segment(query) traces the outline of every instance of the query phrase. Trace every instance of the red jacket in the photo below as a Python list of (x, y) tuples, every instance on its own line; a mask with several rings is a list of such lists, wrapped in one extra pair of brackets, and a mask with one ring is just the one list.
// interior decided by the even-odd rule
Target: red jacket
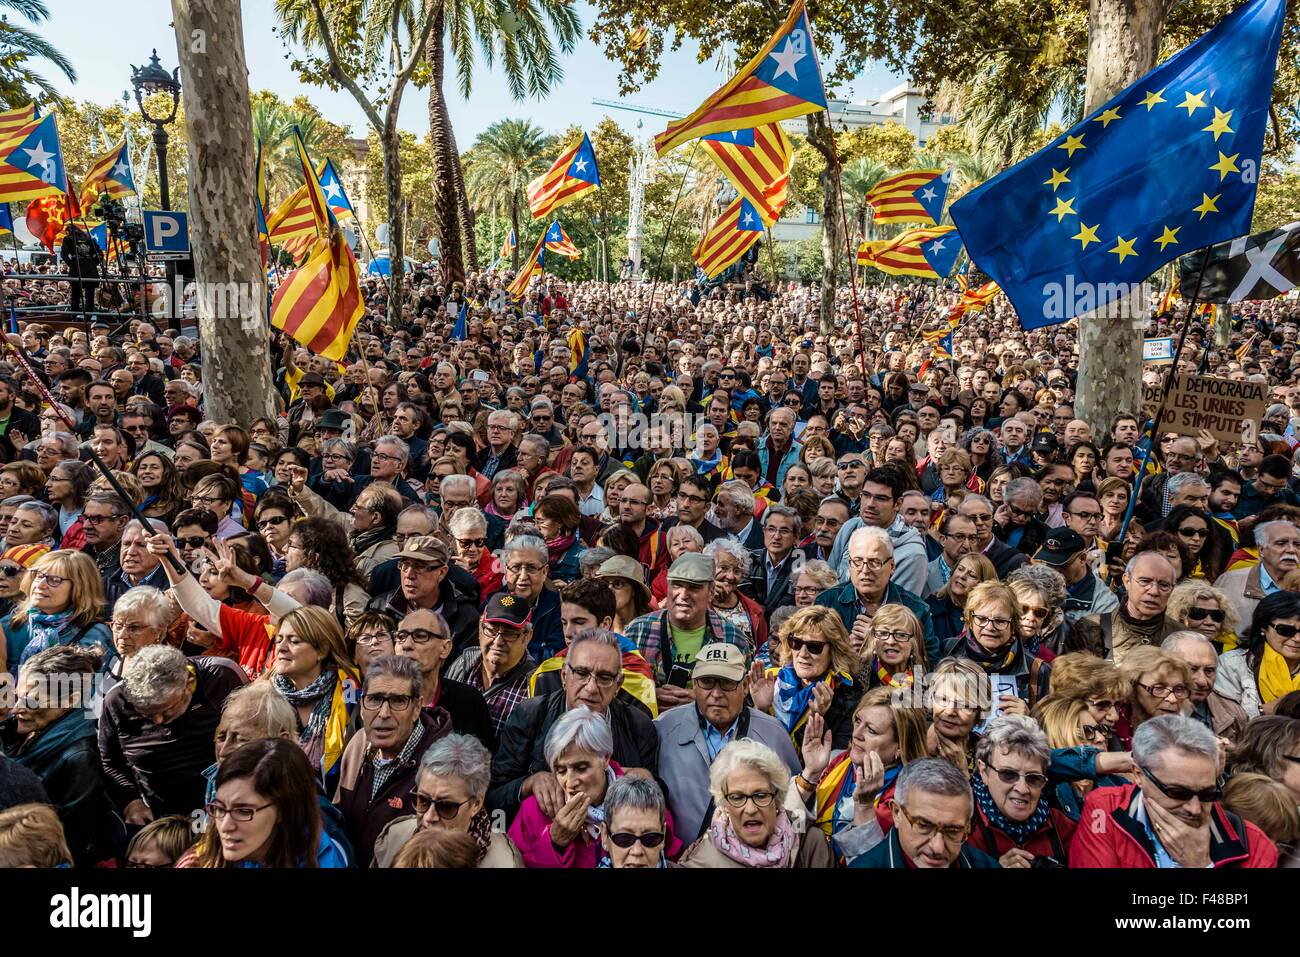
[(1056, 808), (1050, 809), (1048, 821), (1023, 844), (1018, 844), (1006, 833), (993, 827), (977, 804), (973, 824), (973, 829), (967, 843), (997, 859), (1013, 848), (1021, 847), (1037, 858), (1053, 858), (1067, 866), (1071, 841), (1078, 824)]
[[(1070, 866), (1082, 868), (1097, 867), (1155, 868), (1155, 849), (1143, 825), (1131, 815), (1138, 786), (1130, 785), (1094, 789), (1086, 799), (1070, 850)], [(1276, 846), (1259, 827), (1226, 810), (1217, 802), (1212, 808), (1210, 857), (1214, 867), (1272, 868), (1277, 866), (1278, 854)]]

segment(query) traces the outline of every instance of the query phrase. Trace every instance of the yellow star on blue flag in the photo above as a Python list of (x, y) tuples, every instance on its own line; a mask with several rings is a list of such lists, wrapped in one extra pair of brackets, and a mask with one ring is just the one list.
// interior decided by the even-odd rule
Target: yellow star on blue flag
[(998, 283), (1014, 305), (1025, 329), (1060, 323), (1121, 298), (1175, 257), (1249, 232), (1285, 11), (1285, 0), (1249, 0), (1206, 33), (1093, 112), (1039, 152), (968, 193), (949, 208), (971, 260)]

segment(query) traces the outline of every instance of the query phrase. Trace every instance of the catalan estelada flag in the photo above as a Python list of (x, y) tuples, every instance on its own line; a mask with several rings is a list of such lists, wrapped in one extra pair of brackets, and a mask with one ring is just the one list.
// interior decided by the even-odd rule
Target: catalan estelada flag
[(276, 291), (272, 300), (270, 320), (273, 327), (282, 330), (314, 353), (337, 362), (343, 360), (357, 323), (365, 311), (356, 261), (341, 232), (337, 232), (316, 242), (307, 261), (288, 275)]
[(114, 262), (117, 258), (118, 246), (111, 242), (106, 222), (99, 221), (87, 224), (89, 234), (103, 253), (106, 262)]
[(567, 336), (567, 343), (571, 352), (569, 364), (570, 380), (575, 381), (586, 378), (588, 371), (589, 351), (586, 333), (578, 327), (570, 330)]
[(790, 173), (792, 161), (792, 144), (777, 122), (759, 127), (735, 130), (724, 133), (711, 134), (701, 138), (702, 145), (739, 193), (764, 215), (765, 224), (770, 225), (780, 216), (781, 208), (768, 208), (765, 193), (766, 187)]
[(267, 220), (267, 209), (269, 205), (269, 198), (265, 167), (264, 146), (259, 140), (256, 146), (256, 155), (254, 172), (256, 207), (259, 237), (265, 245), (269, 232)]
[(0, 143), (0, 203), (26, 199), (35, 199), (67, 192), (68, 186), (62, 151), (54, 115), (50, 114), (11, 130)]
[(318, 177), (329, 207), (336, 219), (340, 222), (355, 218), (355, 213), (351, 203), (343, 189), (342, 182), (331, 161), (327, 159), (318, 169)]
[(0, 139), (7, 139), (11, 133), (37, 119), (39, 115), (37, 108), (33, 102), (24, 106), (0, 112)]
[(535, 246), (529, 259), (508, 287), (508, 291), (515, 300), (522, 299), (524, 294), (527, 290), (530, 282), (534, 276), (543, 272), (543, 259), (545, 239), (544, 233)]
[(318, 229), (318, 234), (322, 237), (329, 235), (331, 226), (335, 225), (337, 220), (327, 199), (320, 179), (308, 156), (305, 145), (299, 130), (295, 126), (294, 135), (301, 166), (305, 189)]
[(109, 150), (94, 160), (84, 178), (80, 201), (83, 209), (92, 209), (98, 202), (102, 194), (107, 194), (112, 200), (136, 194), (126, 140), (123, 138)]
[[(934, 265), (938, 256), (945, 252), (948, 244), (957, 244), (953, 226), (937, 226), (910, 230), (892, 239), (866, 242), (860, 246), (857, 255), (857, 264), (870, 266), (888, 274), (917, 276), (927, 278), (943, 278)], [(934, 243), (937, 239), (941, 241), (941, 246), (936, 253)], [(950, 237), (945, 242), (942, 237)], [(948, 269), (953, 264), (949, 260)]]
[(285, 248), (296, 264), (305, 257), (318, 237), (317, 219), (305, 185), (300, 187), (273, 212), (267, 222), (269, 243)]
[(761, 238), (765, 227), (762, 216), (753, 203), (739, 195), (722, 213), (700, 239), (693, 253), (693, 259), (707, 278), (711, 279), (736, 262)]
[(577, 258), (581, 257), (581, 252), (572, 242), (557, 219), (547, 231), (544, 238), (544, 249), (569, 258)]
[(795, 0), (785, 22), (745, 67), (685, 118), (671, 122), (665, 131), (654, 138), (656, 151), (661, 155), (689, 140), (713, 134), (754, 127), (818, 111), (827, 106), (820, 69), (803, 0)]
[(513, 227), (508, 233), (504, 241), (500, 252), (498, 258), (503, 259), (511, 255), (517, 243), (517, 237)]
[(866, 193), (865, 201), (874, 211), (874, 221), (878, 224), (905, 223), (918, 223), (936, 226), (941, 218), (950, 176), (940, 169), (908, 170), (885, 179)]
[(599, 187), (601, 183), (596, 158), (588, 136), (584, 133), (580, 142), (562, 152), (547, 172), (529, 182), (526, 187), (526, 196), (533, 219), (539, 219), (559, 208), (578, 199)]

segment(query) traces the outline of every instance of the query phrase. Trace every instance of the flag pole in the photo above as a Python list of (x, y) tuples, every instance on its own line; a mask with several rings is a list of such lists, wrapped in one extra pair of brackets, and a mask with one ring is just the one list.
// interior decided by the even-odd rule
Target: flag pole
[(1143, 455), (1118, 539), (1108, 545), (1108, 553), (1113, 547), (1117, 555), (1122, 555), (1122, 547), (1127, 535), (1146, 474), (1148, 464), (1152, 457), (1158, 440), (1157, 433), (1177, 371), (1177, 365), (1183, 349), (1197, 303), (1203, 278), (1209, 259), (1208, 251), (1203, 258), (1189, 301), (1188, 311), (1173, 359), (1163, 385), (1161, 399), (1154, 416), (1147, 425), (1149, 440)]
[(862, 332), (861, 309), (854, 267), (856, 260), (850, 243), (843, 189), (841, 165), (835, 140), (835, 132), (832, 124), (829, 107), (825, 112), (836, 178), (836, 189), (838, 194), (850, 282), (853, 297), (856, 334), (860, 346), (859, 361), (865, 379), (868, 375), (866, 364), (866, 342)]
[(642, 321), (641, 340), (643, 350), (648, 335), (649, 313), (653, 310), (655, 293), (657, 289), (662, 262), (671, 233), (675, 217), (683, 190), (692, 167), (693, 160), (701, 141), (697, 138), (694, 143), (686, 164), (664, 233), (655, 267), (655, 276), (652, 282), (648, 306)]

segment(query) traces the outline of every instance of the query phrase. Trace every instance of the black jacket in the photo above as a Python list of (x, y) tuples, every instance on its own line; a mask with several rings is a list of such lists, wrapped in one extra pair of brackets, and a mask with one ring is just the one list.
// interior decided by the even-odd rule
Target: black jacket
[[(721, 528), (705, 518), (697, 528), (701, 535), (706, 545), (719, 538), (726, 536), (728, 534)], [(681, 524), (680, 517), (672, 516), (662, 521), (660, 527), (661, 532), (666, 536), (667, 531), (676, 525)]]
[[(1047, 538), (1049, 530), (1044, 520), (1035, 514), (1025, 526), (1019, 542), (1014, 548), (1023, 554), (1032, 557)], [(1015, 531), (1015, 527), (994, 524), (994, 536), (1003, 543), (1008, 543), (1008, 536)]]
[(983, 553), (993, 564), (999, 579), (1005, 579), (1010, 572), (1023, 565), (1028, 563), (1029, 556), (1022, 551), (1007, 545), (1004, 541), (994, 538), (987, 549)]
[(99, 749), (110, 796), (119, 810), (124, 810), (131, 801), (142, 798), (156, 819), (169, 814), (188, 815), (204, 803), (206, 784), (202, 772), (215, 761), (214, 736), (227, 695), (245, 683), (245, 674), (232, 660), (214, 657), (190, 658), (190, 669), (196, 683), (189, 707), (179, 718), (160, 726), (141, 716), (125, 697), (125, 685), (116, 685), (105, 695), (98, 733)]
[(796, 569), (801, 569), (806, 560), (804, 550), (797, 548), (792, 549), (778, 569), (772, 587), (768, 588), (766, 565), (767, 553), (765, 548), (761, 547), (751, 552), (751, 570), (747, 585), (747, 593), (756, 601), (763, 605), (765, 616), (769, 620), (777, 609), (786, 605), (794, 605), (793, 583), (792, 579)]
[(517, 463), (517, 449), (511, 444), (502, 454), (492, 475), (487, 475), (484, 469), (491, 454), (491, 446), (485, 446), (475, 458), (473, 465), (476, 471), (490, 479), (504, 470), (514, 468)]
[[(453, 650), (448, 660), (454, 660), (465, 647), (476, 642), (479, 613), (477, 583), (472, 594), (466, 594), (450, 575), (443, 579), (440, 589), (440, 611), (450, 628), (453, 642)], [(394, 590), (372, 597), (366, 610), (387, 612), (399, 622), (408, 612), (408, 603), (399, 584)]]
[[(525, 778), (540, 771), (549, 770), (544, 755), (545, 741), (550, 728), (567, 710), (565, 692), (561, 690), (545, 697), (530, 698), (520, 703), (512, 712), (503, 729), (499, 746), (493, 761), (491, 784), (486, 799), (491, 809), (504, 809), (511, 820), (517, 814), (522, 802), (520, 791)], [(611, 704), (608, 713), (614, 740), (613, 760), (625, 768), (640, 767), (657, 774), (659, 739), (653, 721), (642, 710), (628, 706), (616, 698)]]
[(446, 711), (451, 718), (452, 730), (457, 733), (471, 735), (479, 739), (490, 751), (495, 749), (496, 739), (487, 705), (481, 692), (466, 683), (445, 678), (439, 678), (439, 693), (434, 705)]
[(108, 795), (96, 738), (96, 726), (93, 717), (84, 709), (74, 708), (35, 735), (26, 737), (19, 734), (14, 717), (0, 723), (0, 745), (8, 755), (39, 776), (51, 802), (57, 807), (70, 849), (78, 866), (89, 866), (118, 856), (124, 848), (125, 828)]

